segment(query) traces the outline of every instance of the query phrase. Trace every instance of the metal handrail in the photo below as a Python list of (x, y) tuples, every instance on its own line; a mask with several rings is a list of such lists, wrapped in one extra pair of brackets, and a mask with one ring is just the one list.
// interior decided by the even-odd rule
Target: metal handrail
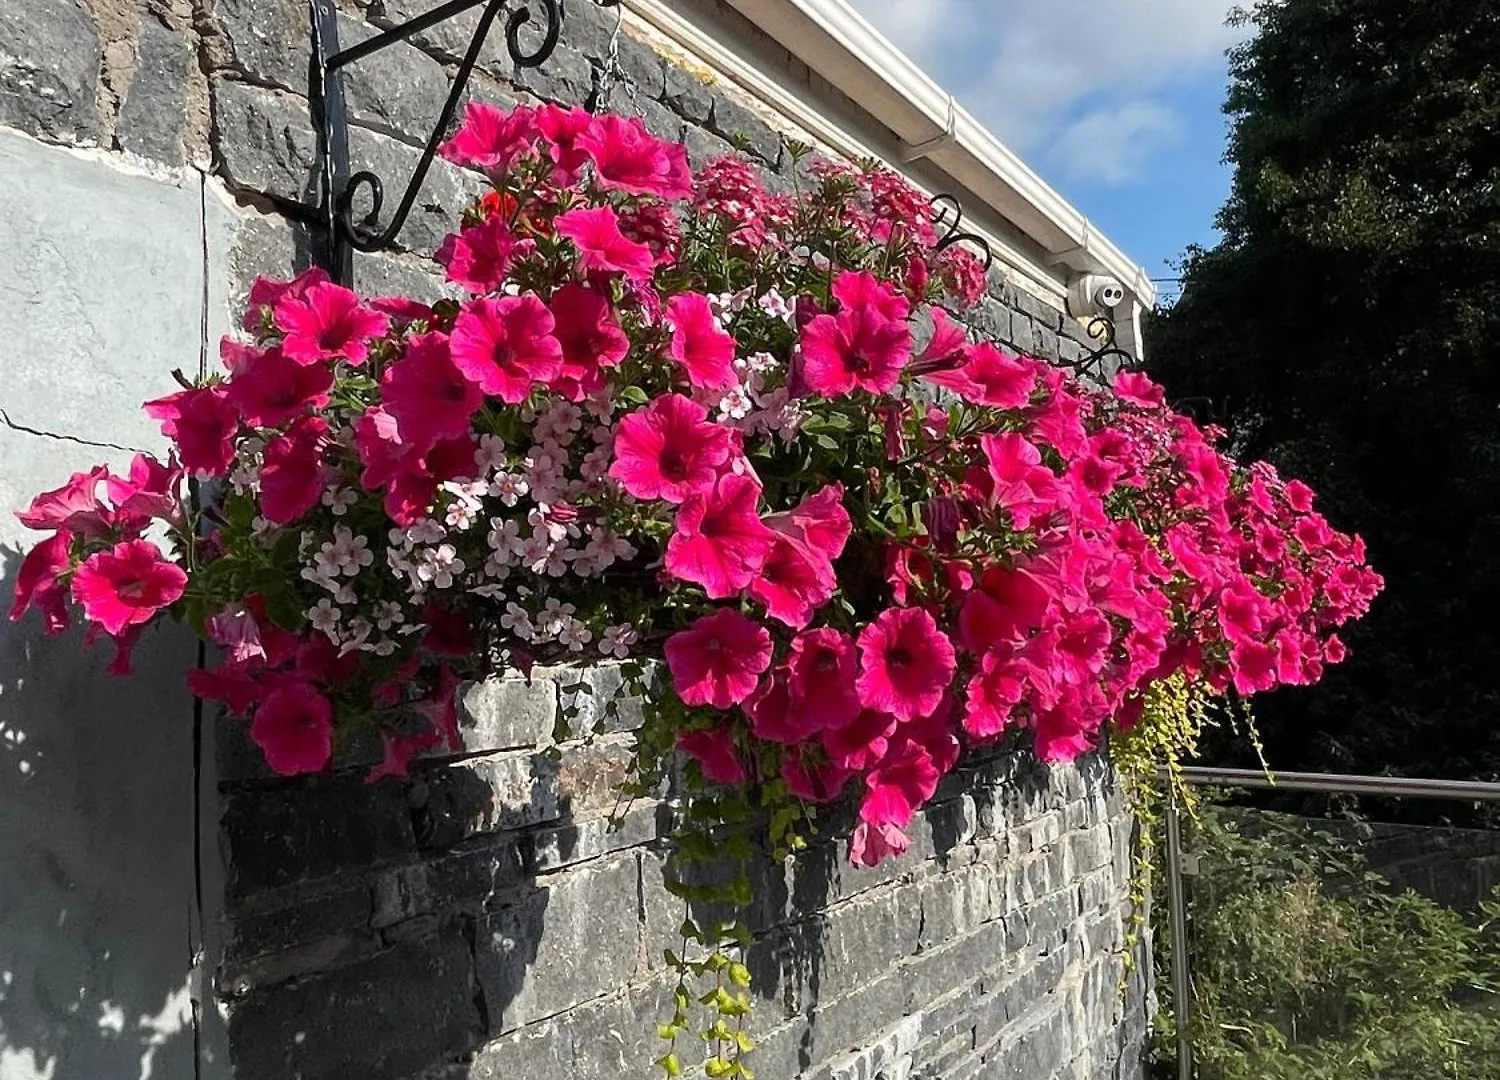
[[(1190, 766), (1174, 770), (1163, 767), (1158, 770), (1158, 778), (1169, 783), (1174, 779), (1195, 786), (1237, 787), (1254, 789), (1494, 802), (1500, 802), (1500, 783), (1294, 772), (1272, 774), (1254, 770)], [(1182, 881), (1182, 848), (1175, 792), (1169, 785), (1166, 813), (1166, 847), (1169, 917), (1173, 940), (1171, 974), (1176, 1014), (1177, 1080), (1192, 1080), (1191, 1005), (1190, 975), (1186, 945), (1187, 927), (1186, 901)]]

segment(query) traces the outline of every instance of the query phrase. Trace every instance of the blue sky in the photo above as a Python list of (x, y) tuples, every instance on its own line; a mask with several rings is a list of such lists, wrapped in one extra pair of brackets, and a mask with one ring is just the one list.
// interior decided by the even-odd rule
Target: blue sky
[(1104, 231), (1113, 241), (1157, 278), (1172, 275), (1171, 264), (1188, 244), (1214, 241), (1212, 220), (1228, 189), (1228, 172), (1221, 163), (1226, 127), (1220, 108), (1227, 79), (1224, 53), (1244, 32), (1223, 25), (1234, 0), (908, 0), (850, 0), (858, 10)]

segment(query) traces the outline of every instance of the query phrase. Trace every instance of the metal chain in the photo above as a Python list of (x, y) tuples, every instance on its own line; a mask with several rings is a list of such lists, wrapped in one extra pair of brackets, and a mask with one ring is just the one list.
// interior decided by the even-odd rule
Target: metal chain
[(623, 87), (632, 107), (636, 111), (637, 90), (635, 82), (624, 70), (619, 61), (619, 44), (624, 18), (624, 4), (614, 4), (616, 12), (616, 22), (610, 38), (595, 100), (595, 111), (602, 111), (609, 108), (615, 86)]

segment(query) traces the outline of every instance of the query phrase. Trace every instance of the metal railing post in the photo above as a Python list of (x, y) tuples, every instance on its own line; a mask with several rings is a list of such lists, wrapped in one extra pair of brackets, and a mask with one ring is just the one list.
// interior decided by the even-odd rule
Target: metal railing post
[(1178, 1080), (1193, 1080), (1191, 1032), (1192, 1011), (1187, 944), (1187, 918), (1183, 879), (1183, 865), (1178, 807), (1175, 794), (1169, 786), (1165, 820), (1167, 877), (1170, 930), (1172, 936), (1171, 975), (1176, 1028), (1177, 1072)]

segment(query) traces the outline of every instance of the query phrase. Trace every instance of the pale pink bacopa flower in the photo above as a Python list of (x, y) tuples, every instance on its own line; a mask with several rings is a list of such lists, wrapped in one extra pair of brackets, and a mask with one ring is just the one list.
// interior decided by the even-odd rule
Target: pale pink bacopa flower
[(72, 594), (87, 618), (112, 636), (118, 637), (129, 627), (149, 622), (161, 609), (180, 599), (187, 585), (187, 574), (180, 566), (164, 559), (156, 546), (148, 541), (138, 539), (118, 543), (113, 549), (94, 554), (79, 567), (72, 580)]
[(537, 135), (536, 110), (526, 106), (519, 106), (508, 112), (484, 102), (466, 103), (464, 121), (456, 135), (441, 146), (440, 153), (448, 160), (460, 165), (493, 173), (505, 170), (511, 162), (533, 151)]
[(331, 703), (308, 683), (298, 681), (281, 686), (268, 693), (257, 708), (250, 725), (250, 737), (261, 749), (270, 767), (281, 775), (319, 772), (331, 758), (333, 730), (333, 711)]
[(720, 608), (712, 614), (700, 618), (689, 628), (671, 635), (665, 642), (664, 648), (675, 691), (685, 704), (727, 709), (744, 701), (756, 688), (760, 676), (770, 665), (772, 650), (771, 638), (766, 629), (732, 608)]
[(458, 234), (449, 234), (435, 253), (434, 259), (446, 268), (448, 279), (475, 294), (485, 294), (499, 290), (509, 270), (517, 259), (529, 253), (534, 247), (534, 241), (516, 238), (504, 219), (496, 216), (477, 224), (465, 225)]
[(381, 378), (382, 406), (397, 422), (402, 441), (423, 452), (440, 440), (460, 437), (468, 433), (471, 415), (484, 403), (484, 392), (454, 361), (447, 336), (434, 332), (408, 338), (402, 358), (387, 367)]
[(246, 347), (237, 358), (231, 379), (226, 384), (229, 401), (247, 424), (256, 427), (278, 427), (305, 413), (309, 407), (320, 408), (328, 403), (328, 392), (333, 382), (333, 370), (325, 363), (302, 364), (287, 357), (282, 349), (273, 346), (265, 351)]
[(553, 333), (555, 324), (552, 314), (536, 296), (527, 295), (470, 301), (455, 322), (450, 342), (451, 356), (458, 369), (484, 392), (512, 405), (524, 402), (538, 382), (545, 383), (557, 376), (563, 361), (561, 345)]
[(692, 195), (692, 177), (682, 145), (664, 143), (649, 132), (640, 118), (605, 114), (598, 117), (592, 127), (577, 137), (575, 144), (593, 160), (596, 180), (601, 187), (637, 195), (655, 195), (665, 199), (682, 199)]
[(613, 208), (605, 206), (571, 210), (557, 216), (552, 224), (556, 233), (572, 241), (579, 254), (578, 267), (583, 272), (620, 273), (635, 281), (647, 281), (656, 263), (648, 245), (627, 238), (621, 231), (618, 216)]
[(764, 564), (777, 536), (761, 522), (757, 509), (762, 486), (751, 478), (730, 473), (720, 477), (713, 488), (691, 496), (680, 507), (665, 553), (665, 569), (673, 578), (701, 585), (710, 599), (722, 599), (735, 595), (749, 585)]
[(297, 362), (308, 364), (326, 360), (342, 359), (357, 367), (367, 360), (369, 339), (385, 334), (390, 325), (387, 316), (363, 307), (355, 293), (348, 289), (329, 283), (311, 285), (301, 296), (288, 295), (279, 302), (275, 310), (276, 326), (286, 334), (281, 347), (286, 356)]
[(628, 493), (640, 499), (660, 499), (677, 504), (711, 487), (731, 454), (730, 430), (707, 420), (707, 408), (679, 394), (666, 394), (620, 419), (614, 442), (614, 460), (609, 472)]
[(890, 713), (901, 720), (912, 720), (929, 714), (937, 708), (952, 679), (956, 666), (954, 647), (927, 611), (916, 608), (892, 608), (883, 612), (860, 632), (858, 641), (861, 669), (857, 684), (861, 702), (868, 708)]
[(682, 732), (677, 736), (676, 749), (692, 756), (698, 763), (706, 780), (710, 782), (730, 786), (737, 786), (745, 782), (748, 776), (734, 744), (733, 733), (726, 725), (710, 729)]
[(724, 389), (737, 386), (739, 381), (734, 366), (736, 344), (734, 339), (721, 328), (713, 315), (708, 297), (698, 293), (686, 292), (671, 297), (667, 303), (666, 321), (673, 331), (668, 355), (683, 369), (691, 386), (701, 389)]

